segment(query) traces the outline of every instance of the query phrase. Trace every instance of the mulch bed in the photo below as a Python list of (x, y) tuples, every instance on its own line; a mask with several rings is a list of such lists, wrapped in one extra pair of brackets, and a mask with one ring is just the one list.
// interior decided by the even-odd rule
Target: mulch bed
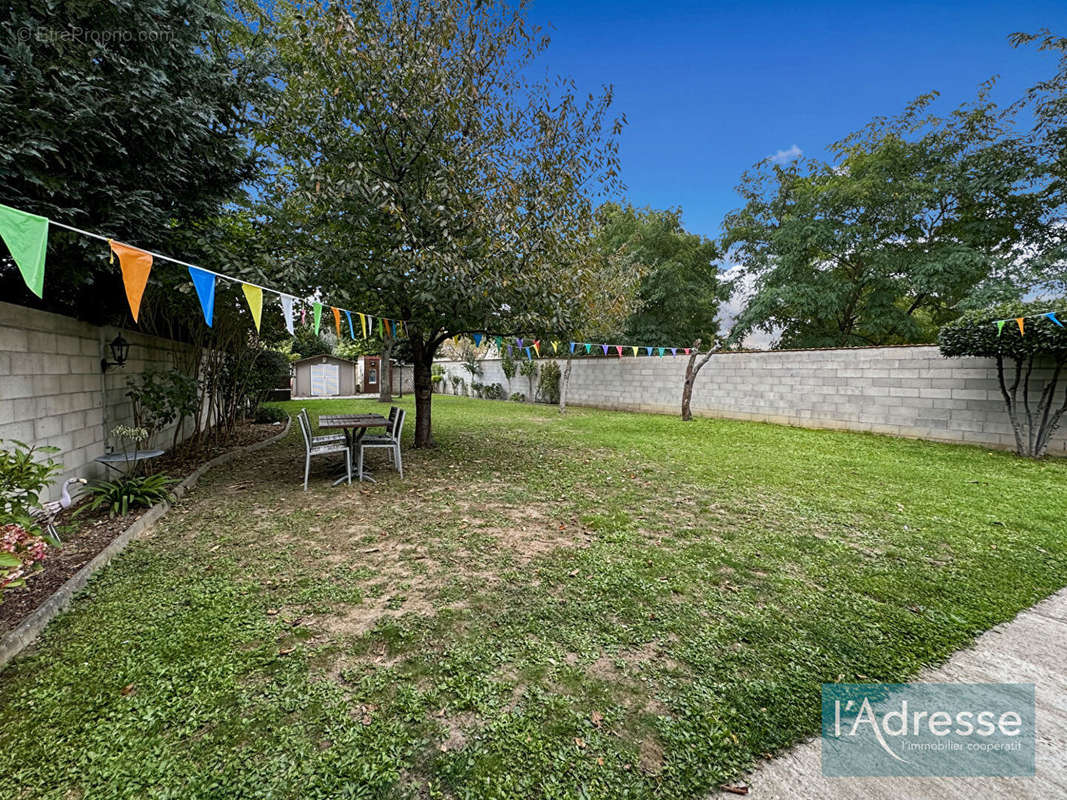
[[(0, 636), (13, 629), (70, 578), (149, 509), (138, 509), (123, 517), (109, 518), (106, 511), (86, 512), (74, 517), (75, 507), (62, 512), (57, 518), (57, 524), (63, 543), (61, 549), (51, 548), (40, 572), (28, 579), (26, 587), (8, 590), (0, 603)], [(196, 450), (181, 445), (176, 452), (168, 453), (155, 461), (150, 469), (154, 473), (164, 473), (181, 480), (202, 464), (236, 447), (250, 445), (280, 433), (282, 425), (247, 423), (235, 429), (233, 439), (223, 444), (211, 444)]]

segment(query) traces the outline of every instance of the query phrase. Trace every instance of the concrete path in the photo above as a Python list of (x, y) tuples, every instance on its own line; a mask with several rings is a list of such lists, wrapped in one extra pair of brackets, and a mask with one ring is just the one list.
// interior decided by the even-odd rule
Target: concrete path
[[(923, 672), (916, 680), (930, 682), (1000, 683), (1029, 682), (1036, 684), (1036, 777), (1026, 778), (825, 778), (821, 773), (819, 740), (808, 741), (759, 767), (741, 783), (750, 786), (748, 797), (757, 800), (936, 800), (1003, 798), (1014, 800), (1048, 800), (1067, 797), (1067, 588), (1007, 622), (983, 634), (972, 648), (957, 653), (941, 667)], [(713, 798), (737, 798), (737, 793), (714, 793)]]

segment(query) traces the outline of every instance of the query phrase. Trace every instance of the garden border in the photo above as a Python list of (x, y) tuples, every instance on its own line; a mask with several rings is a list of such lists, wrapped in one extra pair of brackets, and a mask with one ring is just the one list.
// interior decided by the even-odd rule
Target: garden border
[[(0, 638), (0, 670), (35, 640), (51, 620), (68, 607), (77, 592), (84, 588), (92, 576), (107, 564), (127, 546), (131, 541), (150, 529), (171, 507), (171, 503), (164, 501), (153, 506), (113, 540), (99, 553), (61, 586), (17, 626)], [(250, 453), (280, 441), (289, 433), (292, 420), (291, 415), (281, 431), (275, 435), (253, 444), (236, 447), (202, 464), (175, 487), (173, 492), (177, 501), (210, 469), (225, 463), (241, 455)]]

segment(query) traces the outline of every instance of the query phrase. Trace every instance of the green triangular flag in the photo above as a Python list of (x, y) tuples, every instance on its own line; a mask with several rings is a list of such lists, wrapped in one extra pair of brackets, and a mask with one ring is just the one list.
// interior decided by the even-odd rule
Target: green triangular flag
[(313, 306), (314, 320), (314, 326), (315, 334), (318, 335), (320, 331), (322, 311), (322, 304), (318, 302), (314, 302)]
[(36, 296), (42, 297), (49, 222), (46, 218), (20, 211), (0, 204), (0, 235), (19, 269), (26, 284)]
[(998, 336), (1001, 335), (1004, 326), (1007, 320), (999, 320), (995, 322), (998, 330)]

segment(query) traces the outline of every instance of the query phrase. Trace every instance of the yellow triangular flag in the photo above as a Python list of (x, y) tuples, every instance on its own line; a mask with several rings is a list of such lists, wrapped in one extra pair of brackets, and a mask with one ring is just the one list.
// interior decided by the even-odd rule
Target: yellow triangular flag
[(559, 342), (557, 341), (553, 341), (551, 342), (553, 349), (554, 353), (558, 353), (558, 348)]
[(260, 287), (245, 283), (242, 283), (242, 289), (249, 307), (258, 333), (260, 329), (263, 297), (262, 290)]

